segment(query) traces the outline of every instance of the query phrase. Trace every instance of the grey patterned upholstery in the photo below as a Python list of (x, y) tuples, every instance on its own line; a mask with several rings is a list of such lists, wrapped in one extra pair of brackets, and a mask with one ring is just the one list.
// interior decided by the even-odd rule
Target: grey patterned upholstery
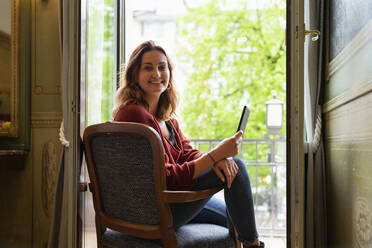
[(131, 222), (154, 225), (160, 223), (155, 193), (153, 177), (152, 150), (149, 142), (143, 136), (123, 133), (124, 134), (106, 134), (96, 135), (92, 140), (92, 149), (98, 177), (104, 208), (108, 216)]
[[(177, 240), (180, 248), (225, 248), (234, 247), (234, 241), (230, 238), (228, 233), (228, 229), (217, 225), (209, 224), (197, 224), (188, 224), (180, 227), (176, 232)], [(162, 248), (163, 246), (160, 240), (148, 240), (140, 239), (118, 232), (111, 230), (107, 230), (102, 237), (102, 243), (110, 247), (117, 248), (131, 247), (132, 248)]]
[[(91, 152), (95, 167), (95, 172), (105, 214), (110, 217), (133, 223), (152, 225), (160, 225), (160, 219), (156, 197), (154, 179), (153, 155), (150, 142), (143, 135), (121, 132), (117, 133), (103, 132), (93, 133), (91, 139)], [(234, 240), (229, 236), (228, 229), (223, 227), (211, 224), (187, 224), (175, 230), (178, 247), (183, 248), (206, 248), (210, 247), (217, 248), (225, 248), (234, 247)], [(159, 248), (164, 247), (160, 239), (152, 240), (138, 238), (113, 230), (107, 229), (102, 234), (99, 244), (109, 247), (118, 248)]]

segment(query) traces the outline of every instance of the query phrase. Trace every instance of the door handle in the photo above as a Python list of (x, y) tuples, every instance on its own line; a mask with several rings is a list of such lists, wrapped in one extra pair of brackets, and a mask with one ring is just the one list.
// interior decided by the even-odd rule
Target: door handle
[(316, 30), (305, 30), (304, 28), (304, 36), (309, 35), (313, 35), (315, 36), (311, 38), (312, 41), (316, 41), (318, 40), (320, 35), (320, 31)]

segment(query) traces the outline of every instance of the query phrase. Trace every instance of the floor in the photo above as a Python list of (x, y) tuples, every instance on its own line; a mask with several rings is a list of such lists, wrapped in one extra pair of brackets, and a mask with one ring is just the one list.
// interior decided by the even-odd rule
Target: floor
[[(284, 238), (278, 238), (262, 237), (261, 241), (265, 242), (265, 247), (268, 248), (285, 248), (286, 246), (286, 239)], [(86, 232), (85, 235), (85, 247), (83, 244), (83, 248), (96, 248), (96, 237), (95, 232), (91, 231), (92, 232)]]
[[(85, 219), (86, 220), (85, 227), (85, 236), (83, 240), (83, 248), (96, 248), (96, 236), (94, 226), (95, 226), (94, 219), (94, 212), (92, 202), (91, 198), (90, 200), (89, 198), (87, 204), (89, 205), (87, 209), (91, 211), (86, 212), (87, 215)], [(261, 233), (261, 237), (260, 237), (263, 242), (265, 242), (265, 247), (270, 248), (285, 248), (286, 246), (286, 238), (284, 237), (279, 237), (275, 236), (273, 237), (270, 233), (269, 231), (267, 235), (262, 234), (266, 232), (264, 231), (260, 231), (259, 229), (259, 233)], [(220, 198), (222, 201), (224, 197), (222, 191), (221, 191), (216, 194), (216, 197)], [(259, 218), (259, 215), (257, 215), (256, 218)]]
[(262, 241), (265, 242), (265, 247), (268, 248), (285, 248), (286, 246), (286, 239), (284, 238), (270, 238), (262, 237)]

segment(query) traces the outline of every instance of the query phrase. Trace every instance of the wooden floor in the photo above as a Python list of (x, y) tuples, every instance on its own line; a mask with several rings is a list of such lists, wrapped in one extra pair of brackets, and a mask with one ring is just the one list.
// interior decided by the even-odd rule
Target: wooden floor
[[(276, 238), (262, 237), (262, 241), (265, 242), (265, 247), (285, 248), (286, 246), (286, 239), (284, 238)], [(83, 245), (83, 248), (96, 248), (96, 236), (94, 231), (89, 231), (91, 232), (85, 232), (85, 237)]]

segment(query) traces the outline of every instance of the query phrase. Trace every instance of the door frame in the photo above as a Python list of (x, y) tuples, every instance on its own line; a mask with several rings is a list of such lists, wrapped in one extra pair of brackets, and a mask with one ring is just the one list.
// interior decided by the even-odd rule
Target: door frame
[[(286, 128), (287, 132), (286, 137), (287, 142), (286, 147), (287, 153), (286, 157), (287, 165), (287, 247), (300, 248), (304, 247), (305, 233), (305, 194), (304, 143), (304, 55), (304, 0), (286, 0), (286, 7), (286, 91), (287, 99), (286, 106), (287, 112), (286, 117), (287, 121)], [(68, 217), (70, 219), (69, 226), (69, 247), (75, 247), (76, 243), (76, 233), (77, 196), (76, 191), (78, 179), (77, 170), (70, 170), (76, 172), (70, 177), (72, 182), (69, 187), (70, 210)], [(77, 169), (79, 149), (78, 140), (80, 137), (80, 106), (78, 106), (78, 111), (73, 112), (70, 121), (74, 131), (70, 133), (77, 139), (71, 138), (74, 140), (73, 151), (70, 155), (69, 160)], [(70, 95), (76, 103), (80, 103), (80, 84), (73, 84), (70, 88)], [(80, 6), (70, 5), (75, 16), (79, 16)], [(124, 44), (122, 43), (118, 57), (122, 61)], [(76, 25), (74, 30), (80, 30)], [(77, 17), (79, 25), (81, 20)], [(80, 43), (80, 35), (78, 34), (79, 40)], [(80, 65), (80, 61), (76, 63)]]
[(287, 131), (286, 135), (287, 145), (287, 205), (287, 247), (291, 247), (295, 248), (304, 247), (305, 233), (305, 193), (304, 142), (304, 0), (287, 0), (286, 35), (286, 45), (287, 49), (286, 58), (286, 88), (287, 100), (286, 104), (287, 114)]

